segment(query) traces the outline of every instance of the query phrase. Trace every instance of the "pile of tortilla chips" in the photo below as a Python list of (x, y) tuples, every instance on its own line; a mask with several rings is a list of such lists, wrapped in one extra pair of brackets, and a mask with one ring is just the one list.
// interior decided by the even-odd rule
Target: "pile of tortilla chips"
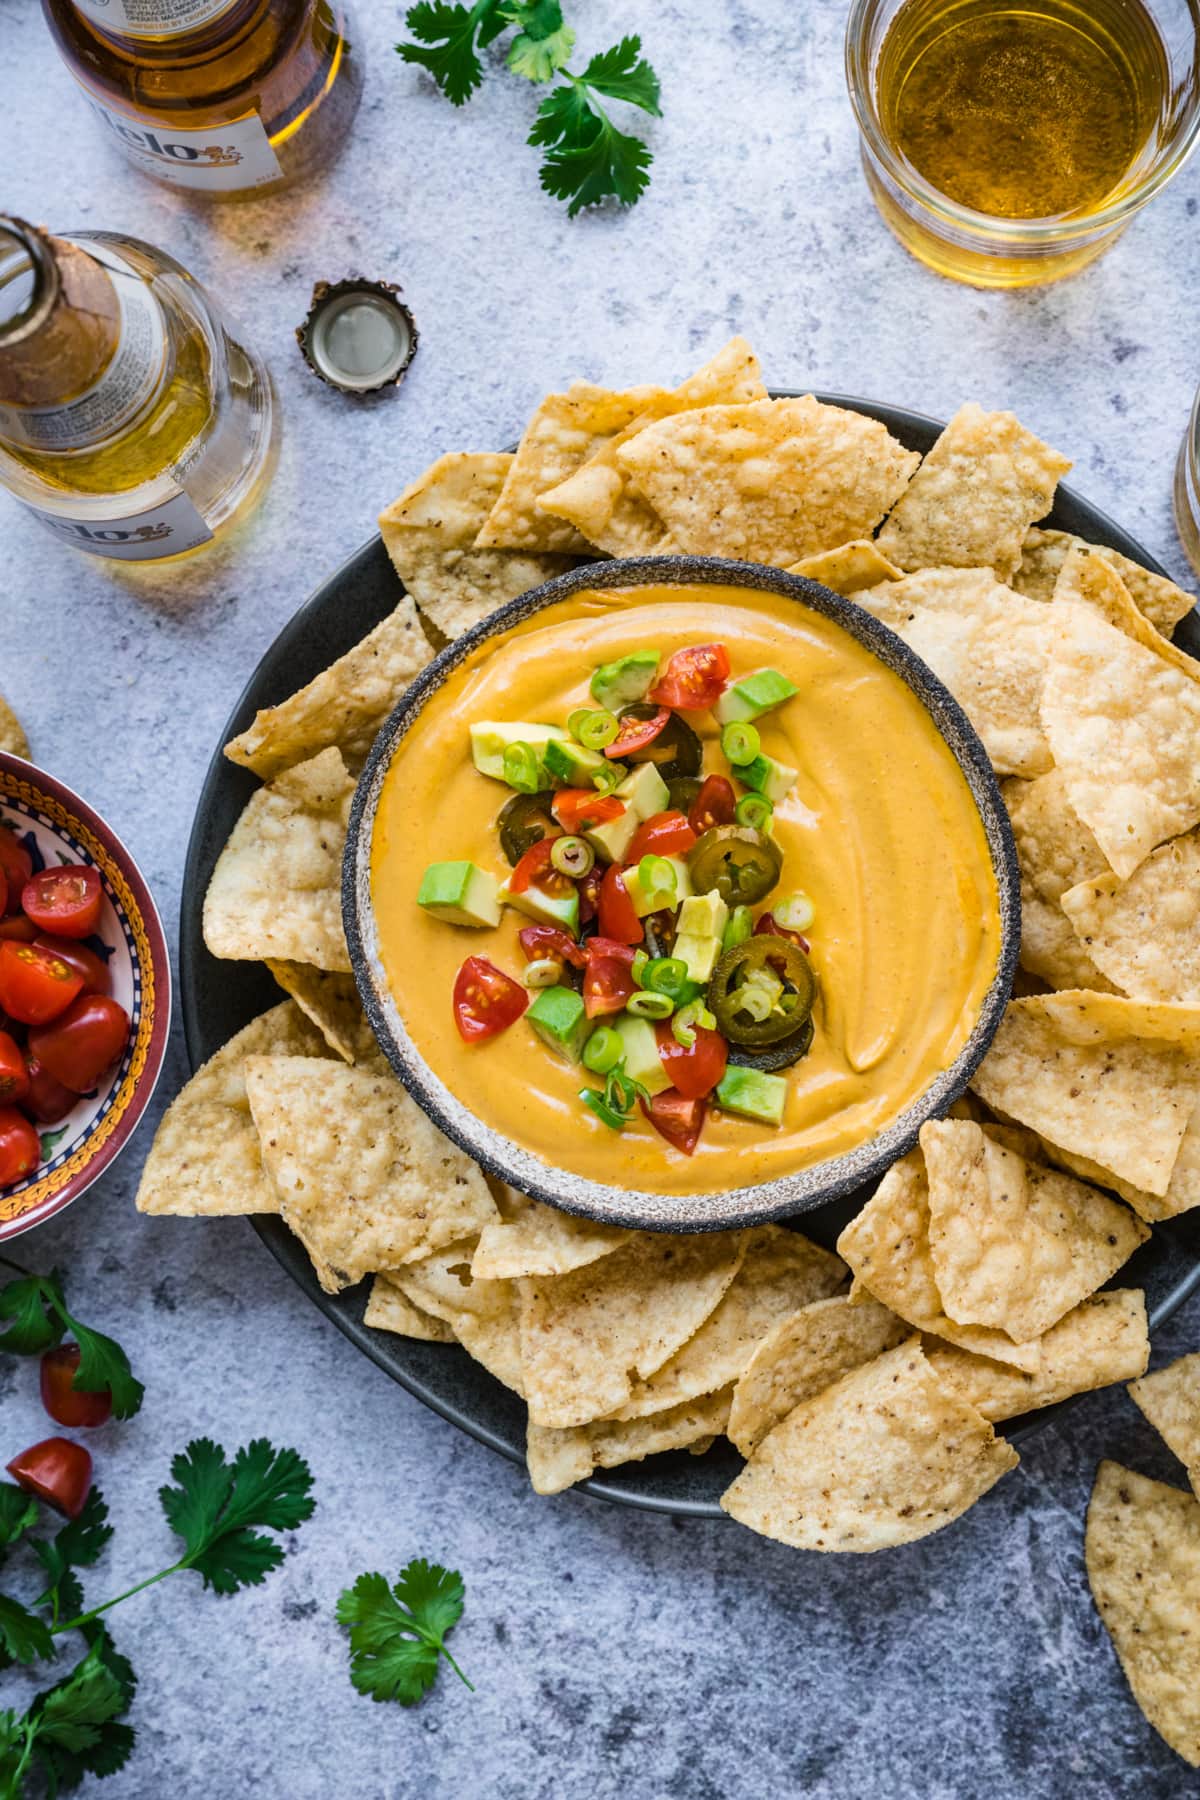
[[(1007, 415), (964, 406), (923, 461), (871, 419), (812, 399), (769, 400), (751, 348), (737, 338), (681, 386), (613, 391), (580, 382), (539, 405), (514, 455), (444, 455), (381, 515), (384, 541), (407, 590), (391, 616), (300, 693), (259, 715), (226, 751), (262, 779), (219, 859), (204, 906), (205, 941), (219, 957), (266, 962), (289, 998), (245, 1029), (196, 1075), (164, 1118), (137, 1199), (148, 1213), (277, 1213), (302, 1241), (329, 1293), (371, 1276), (364, 1320), (378, 1329), (463, 1348), (528, 1404), (530, 1476), (548, 1494), (616, 1464), (729, 1436), (747, 1461), (722, 1502), (733, 1518), (793, 1545), (860, 1552), (916, 1539), (957, 1517), (1018, 1460), (994, 1424), (1073, 1394), (1143, 1374), (1149, 1354), (1143, 1294), (1108, 1286), (1156, 1222), (1200, 1200), (1200, 670), (1168, 640), (1190, 597), (1112, 552), (1039, 528), (1068, 463)], [(1003, 778), (1019, 849), (1024, 895), (1023, 984), (974, 1083), (976, 1097), (928, 1127), (829, 1252), (780, 1226), (700, 1235), (649, 1234), (595, 1225), (494, 1186), (434, 1129), (389, 1072), (358, 1006), (339, 914), (340, 865), (352, 788), (375, 733), (434, 647), (579, 558), (667, 551), (734, 557), (792, 568), (851, 596), (907, 639), (957, 694)]]

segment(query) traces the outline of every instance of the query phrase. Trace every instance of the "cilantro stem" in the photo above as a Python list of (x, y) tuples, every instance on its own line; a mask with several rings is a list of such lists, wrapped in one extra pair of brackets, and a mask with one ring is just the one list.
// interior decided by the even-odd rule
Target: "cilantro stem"
[(476, 1691), (472, 1682), (466, 1677), (445, 1645), (441, 1643), (438, 1647), (441, 1653), (466, 1687), (473, 1693)]
[(52, 1634), (58, 1634), (78, 1628), (105, 1613), (123, 1601), (156, 1584), (168, 1576), (191, 1566), (191, 1557), (185, 1556), (176, 1563), (144, 1580), (107, 1601), (69, 1621), (51, 1625)]
[(5, 1790), (6, 1794), (14, 1797), (20, 1795), (24, 1776), (28, 1768), (37, 1732), (37, 1719), (27, 1715), (24, 1724), (24, 1742), (20, 1759), (12, 1773), (10, 1786)]

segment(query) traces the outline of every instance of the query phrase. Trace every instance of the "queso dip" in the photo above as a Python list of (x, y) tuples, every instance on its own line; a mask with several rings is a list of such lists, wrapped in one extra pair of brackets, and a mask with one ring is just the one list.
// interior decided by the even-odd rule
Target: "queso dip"
[[(904, 682), (836, 624), (792, 599), (738, 588), (679, 585), (584, 593), (550, 607), (476, 650), (433, 697), (397, 749), (381, 788), (371, 852), (371, 889), (383, 970), (415, 1046), (436, 1075), (485, 1122), (548, 1164), (593, 1180), (666, 1193), (727, 1189), (770, 1180), (850, 1150), (889, 1126), (963, 1050), (995, 974), (1001, 940), (998, 895), (982, 823), (961, 770), (922, 704)], [(522, 936), (539, 916), (495, 889), (515, 876), (496, 824), (524, 771), (489, 725), (513, 720), (553, 728), (585, 769), (567, 780), (577, 822), (588, 757), (574, 747), (579, 733), (596, 748), (611, 727), (586, 725), (604, 712), (594, 682), (616, 667), (616, 686), (657, 651), (657, 675), (639, 711), (652, 715), (683, 652), (721, 650), (725, 696), (715, 706), (676, 714), (699, 740), (700, 769), (683, 798), (710, 775), (738, 794), (747, 778), (775, 801), (744, 807), (721, 830), (741, 843), (769, 838), (762, 851), (780, 871), (774, 891), (741, 912), (751, 943), (735, 945), (752, 982), (761, 979), (763, 916), (778, 901), (784, 925), (766, 969), (768, 1022), (742, 1022), (749, 1033), (782, 1031), (781, 1008), (805, 1022), (804, 1051), (761, 1081), (762, 1102), (743, 1073), (701, 1102), (702, 1129), (685, 1155), (674, 1119), (657, 1131), (637, 1103), (615, 1122), (579, 1099), (583, 1089), (614, 1093), (602, 1066), (629, 1019), (599, 1013), (559, 1046), (529, 1018), (555, 1010), (526, 980), (550, 981), (566, 1014), (591, 979)], [(671, 1027), (624, 973), (632, 958), (673, 960), (652, 935), (656, 921), (679, 919), (702, 979), (674, 988), (675, 1019), (716, 1022), (704, 970), (728, 968), (736, 922), (700, 892), (674, 915), (704, 846), (656, 857), (657, 819), (687, 812), (672, 804), (650, 820), (649, 852), (627, 866), (609, 857), (614, 827), (583, 825), (560, 852), (570, 869), (571, 845), (591, 842), (589, 875), (575, 885), (594, 899), (600, 877), (617, 868), (623, 921), (640, 879), (650, 934), (612, 957), (649, 1026), (669, 1048), (646, 1087), (662, 1087), (672, 1066)], [(479, 957), (508, 984), (519, 1016), (477, 1041), (454, 1004), (465, 962)], [(769, 670), (789, 697), (758, 712), (737, 703), (738, 683)], [(478, 876), (466, 913), (446, 905), (445, 870), (469, 865)], [(527, 789), (546, 787), (545, 744), (534, 743)], [(598, 927), (565, 924), (575, 961)], [(673, 1086), (657, 1106), (687, 1112)], [(614, 699), (621, 726), (616, 751), (632, 730)], [(586, 1033), (610, 1031), (587, 1052)], [(715, 942), (693, 936), (689, 915)]]

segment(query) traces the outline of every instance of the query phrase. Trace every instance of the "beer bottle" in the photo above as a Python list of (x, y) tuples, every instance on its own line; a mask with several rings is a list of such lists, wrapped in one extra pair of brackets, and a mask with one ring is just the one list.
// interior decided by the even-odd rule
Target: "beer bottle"
[(346, 134), (361, 95), (361, 71), (348, 39), (341, 0), (42, 0), (44, 13), (63, 58), (101, 124), (130, 159), (145, 172), (169, 184), (224, 197), (275, 189), (307, 175), (328, 157)]
[(172, 257), (135, 239), (102, 231), (53, 236), (16, 218), (0, 216), (0, 480), (61, 540), (94, 554), (136, 560), (175, 556), (204, 544), (252, 500), (262, 485), (271, 447), (273, 407), (269, 377), (260, 362), (231, 335), (204, 291)]

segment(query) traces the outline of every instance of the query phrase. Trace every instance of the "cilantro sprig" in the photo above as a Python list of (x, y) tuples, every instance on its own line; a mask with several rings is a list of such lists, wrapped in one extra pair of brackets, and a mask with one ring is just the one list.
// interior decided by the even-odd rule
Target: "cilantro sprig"
[(80, 1361), (71, 1386), (80, 1392), (111, 1394), (113, 1413), (119, 1419), (129, 1419), (141, 1408), (144, 1385), (133, 1376), (126, 1353), (115, 1340), (83, 1324), (70, 1313), (66, 1304), (63, 1275), (56, 1269), (46, 1276), (26, 1272), (9, 1263), (18, 1275), (0, 1288), (0, 1322), (8, 1325), (0, 1335), (0, 1350), (20, 1355), (40, 1355), (58, 1345), (68, 1333), (80, 1347)]
[(425, 68), (451, 103), (460, 107), (480, 88), (484, 72), (480, 53), (512, 26), (517, 28), (506, 57), (508, 69), (536, 84), (559, 80), (540, 106), (527, 142), (545, 151), (539, 174), (544, 190), (568, 203), (568, 216), (610, 197), (627, 206), (635, 204), (648, 185), (652, 154), (643, 140), (616, 125), (604, 101), (616, 101), (660, 117), (660, 85), (654, 69), (641, 54), (641, 40), (635, 34), (591, 58), (580, 74), (566, 67), (575, 47), (575, 31), (564, 22), (560, 0), (478, 0), (470, 7), (441, 0), (419, 0), (406, 13), (406, 25), (415, 41), (396, 46), (404, 62)]
[(465, 1589), (460, 1574), (418, 1558), (408, 1562), (393, 1585), (381, 1573), (364, 1573), (340, 1595), (337, 1605), (337, 1621), (349, 1629), (351, 1679), (357, 1690), (377, 1702), (396, 1701), (405, 1706), (415, 1705), (435, 1682), (442, 1657), (471, 1692), (476, 1691), (447, 1648), (444, 1639), (463, 1613)]

